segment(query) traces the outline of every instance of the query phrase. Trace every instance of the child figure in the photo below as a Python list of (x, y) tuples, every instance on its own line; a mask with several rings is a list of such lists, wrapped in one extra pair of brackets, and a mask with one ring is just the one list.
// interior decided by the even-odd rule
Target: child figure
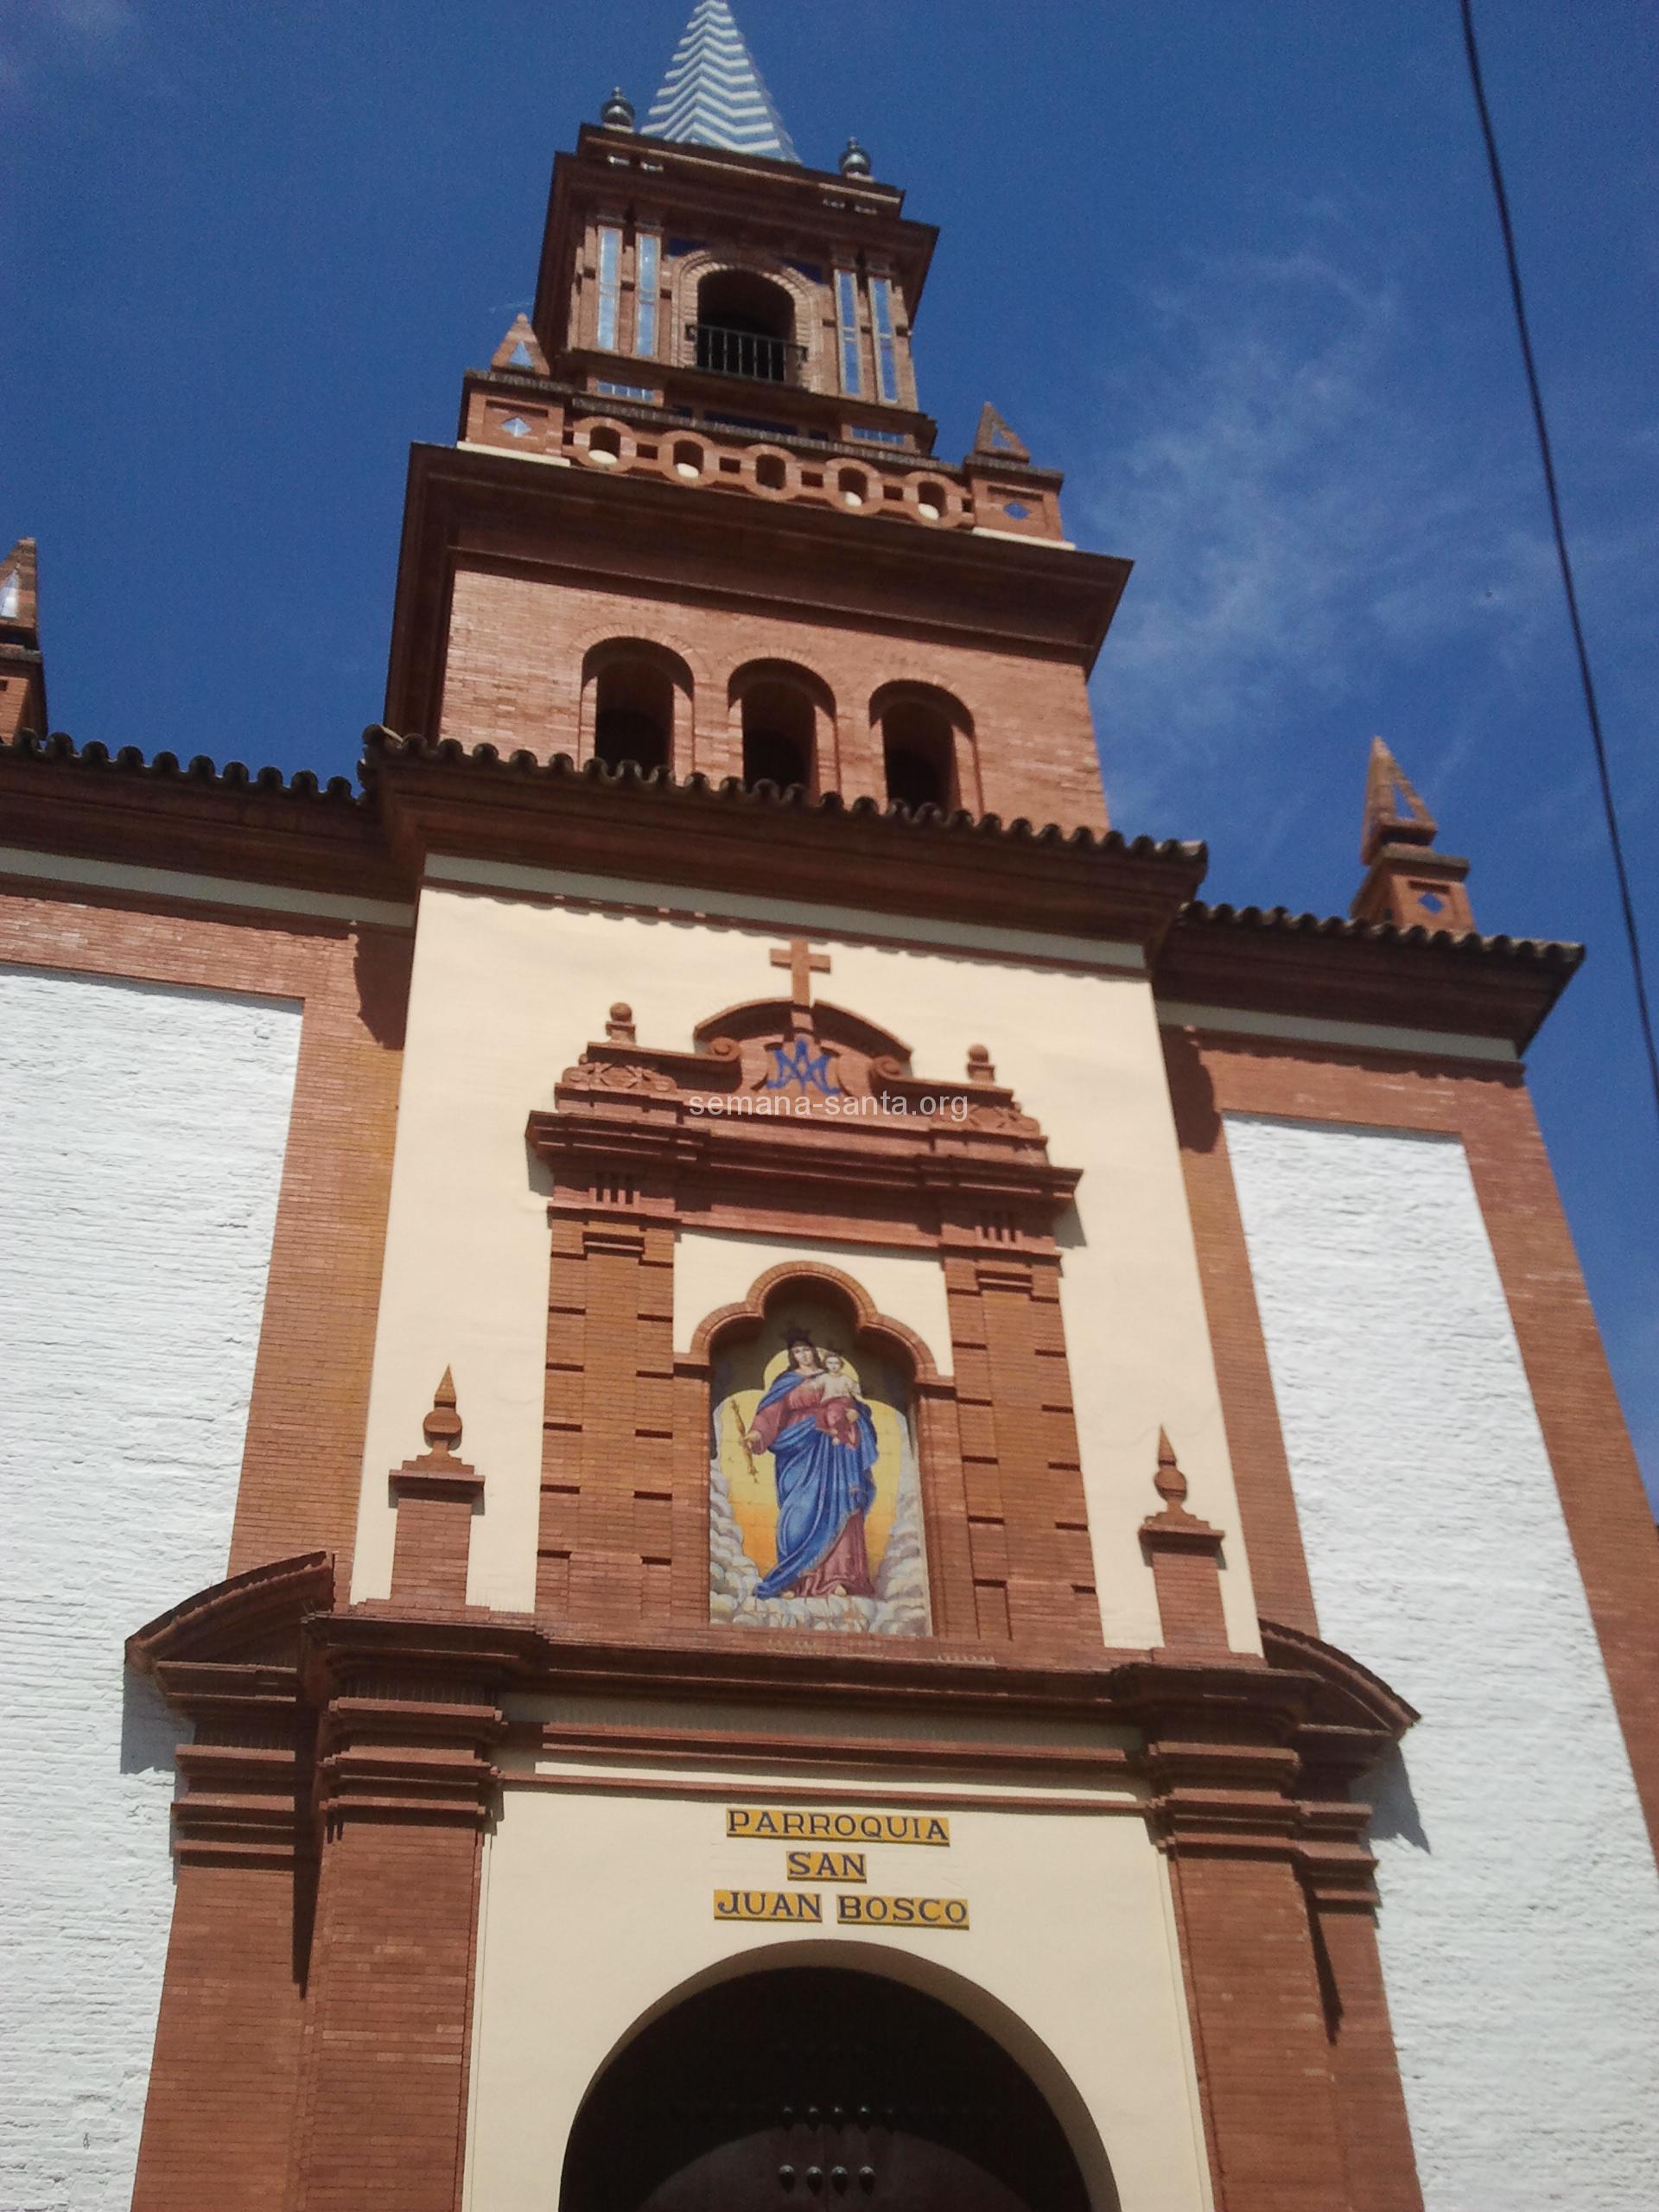
[(852, 1446), (858, 1443), (857, 1393), (842, 1354), (826, 1350), (823, 1355), (823, 1376), (814, 1392), (817, 1401), (817, 1424), (837, 1443)]

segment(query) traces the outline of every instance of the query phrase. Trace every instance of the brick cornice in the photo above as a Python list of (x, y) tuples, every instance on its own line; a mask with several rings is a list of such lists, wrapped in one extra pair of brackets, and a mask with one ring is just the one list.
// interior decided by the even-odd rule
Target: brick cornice
[(1269, 1012), (1503, 1039), (1524, 1050), (1583, 960), (1583, 947), (1573, 944), (1439, 931), (1245, 907), (1195, 903), (1186, 907), (1160, 944), (1153, 974), (1160, 999), (1252, 1012)]
[(365, 774), (377, 792), (391, 844), (412, 874), (432, 852), (728, 891), (734, 882), (786, 879), (794, 899), (982, 925), (988, 914), (1019, 913), (1021, 928), (1156, 948), (1203, 875), (1206, 856), (1202, 845), (1002, 822), (996, 817), (938, 816), (828, 795), (816, 800), (725, 785), (574, 765), (563, 755), (542, 765), (521, 752), (503, 761), (493, 747), (430, 741), (378, 728), (365, 734)]
[(870, 631), (1058, 659), (1087, 674), (1101, 650), (1133, 564), (1052, 542), (966, 529), (901, 527), (809, 500), (746, 499), (688, 487), (654, 474), (538, 464), (520, 454), (469, 443), (462, 448), (416, 444), (410, 450), (386, 694), (386, 721), (404, 729), (435, 728), (453, 581), (458, 566), (589, 585), (597, 575), (685, 602), (786, 610), (795, 620), (810, 609)]
[(4, 818), (3, 842), (35, 850), (386, 901), (407, 901), (413, 891), (392, 867), (374, 810), (346, 778), (331, 779), (325, 786), (309, 772), (251, 771), (233, 760), (220, 766), (203, 755), (184, 763), (166, 751), (148, 759), (136, 747), (111, 750), (96, 741), (79, 747), (67, 735), (24, 733), (0, 748), (0, 810)]
[[(200, 1733), (180, 1762), (188, 1786), (176, 1815), (181, 1858), (284, 1866), (315, 1848), (314, 1817), (326, 1836), (356, 1821), (480, 1828), (496, 1801), (508, 1694), (549, 1699), (553, 1716), (537, 1739), (547, 1751), (705, 1764), (727, 1739), (740, 1755), (893, 1771), (938, 1764), (938, 1722), (947, 1715), (996, 1723), (981, 1745), (953, 1738), (944, 1765), (989, 1776), (1048, 1769), (1083, 1779), (1143, 1779), (1146, 1813), (1165, 1848), (1179, 1853), (1289, 1856), (1322, 1897), (1368, 1904), (1370, 1864), (1361, 1838), (1369, 1809), (1341, 1791), (1414, 1717), (1376, 1677), (1319, 1639), (1266, 1627), (1269, 1658), (1113, 1650), (1045, 1660), (977, 1644), (836, 1645), (805, 1631), (752, 1638), (667, 1625), (648, 1643), (477, 1608), (435, 1612), (382, 1600), (328, 1611), (314, 1557), (277, 1564), (199, 1594), (130, 1640), (135, 1656)], [(879, 1725), (851, 1745), (777, 1729), (778, 1707), (802, 1704), (863, 1713)], [(616, 1699), (618, 1729), (588, 1720), (573, 1738), (557, 1716), (569, 1697)], [(290, 1664), (237, 1655), (238, 1640), (263, 1655), (279, 1616), (294, 1643)], [(714, 1729), (652, 1716), (652, 1708), (719, 1710), (730, 1716)], [(1075, 1745), (1054, 1742), (1056, 1719), (1077, 1726)]]

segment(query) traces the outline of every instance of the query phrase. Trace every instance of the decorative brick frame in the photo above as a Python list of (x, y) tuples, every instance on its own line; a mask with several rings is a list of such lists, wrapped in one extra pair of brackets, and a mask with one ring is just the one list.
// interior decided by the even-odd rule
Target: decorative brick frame
[[(748, 1306), (706, 1318), (690, 1354), (673, 1346), (673, 1247), (683, 1226), (934, 1253), (942, 1266), (951, 1333), (951, 1378), (837, 1269), (822, 1272), (871, 1326), (893, 1332), (917, 1370), (918, 1444), (937, 1637), (1056, 1653), (1100, 1648), (1100, 1627), (1058, 1294), (1059, 1253), (1052, 1228), (1079, 1179), (1050, 1163), (1046, 1140), (977, 1049), (965, 1078), (931, 1084), (912, 1075), (904, 1043), (842, 1007), (794, 997), (738, 1006), (698, 1026), (694, 1053), (641, 1048), (626, 1006), (557, 1086), (554, 1111), (531, 1115), (527, 1141), (553, 1179), (544, 1447), (537, 1611), (600, 1627), (671, 1620), (687, 1628), (709, 1625), (707, 1422), (713, 1331), (758, 1316), (772, 1283), (763, 1276)], [(746, 1118), (734, 1112), (765, 1090), (768, 1054), (812, 1049), (834, 1065), (840, 1099), (875, 1111), (842, 1114), (803, 1090), (805, 1112)]]
[[(744, 1300), (720, 1307), (699, 1321), (688, 1354), (676, 1357), (677, 1434), (706, 1435), (720, 1339), (765, 1324), (780, 1294), (790, 1288), (844, 1299), (853, 1309), (855, 1340), (871, 1340), (891, 1358), (895, 1353), (909, 1372), (912, 1399), (913, 1439), (920, 1481), (925, 1536), (934, 1633), (945, 1637), (970, 1637), (978, 1633), (974, 1613), (971, 1555), (961, 1539), (967, 1522), (956, 1386), (951, 1377), (941, 1373), (925, 1342), (905, 1325), (880, 1313), (855, 1278), (823, 1262), (782, 1262), (758, 1277)], [(702, 1510), (705, 1528), (709, 1511), (708, 1454), (701, 1459)]]

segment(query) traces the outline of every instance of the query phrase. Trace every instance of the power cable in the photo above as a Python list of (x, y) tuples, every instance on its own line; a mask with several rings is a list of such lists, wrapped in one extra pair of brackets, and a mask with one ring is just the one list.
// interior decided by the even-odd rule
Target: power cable
[(1626, 864), (1594, 683), (1581, 622), (1563, 523), (1549, 433), (1532, 345), (1507, 194), (1483, 78), (1470, 0), (1459, 0), (1465, 48), (1500, 223), (1522, 361), (1540, 451), (1554, 540), (1588, 719), (1637, 995), (1638, 1014), (1656, 1110), (1659, 1114), (1659, 1059), (1634, 901)]

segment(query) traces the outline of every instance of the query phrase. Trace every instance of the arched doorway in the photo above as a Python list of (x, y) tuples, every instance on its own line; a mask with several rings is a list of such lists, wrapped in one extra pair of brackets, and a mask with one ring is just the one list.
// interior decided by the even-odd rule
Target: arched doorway
[(749, 2212), (786, 2205), (887, 2208), (887, 2212), (1088, 2212), (1089, 2195), (1069, 2144), (1046, 2101), (1001, 2045), (954, 2009), (918, 1989), (878, 1974), (840, 1968), (793, 1967), (741, 1975), (696, 1993), (651, 2023), (616, 2056), (589, 2092), (572, 2130), (560, 2199), (561, 2212)]

